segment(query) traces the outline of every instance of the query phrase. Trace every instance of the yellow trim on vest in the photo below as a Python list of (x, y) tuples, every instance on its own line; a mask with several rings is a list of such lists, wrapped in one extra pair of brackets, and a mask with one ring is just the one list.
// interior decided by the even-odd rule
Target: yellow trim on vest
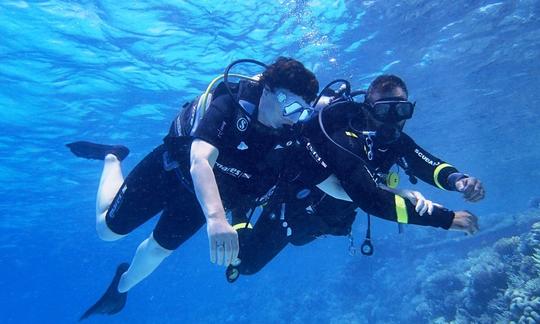
[(447, 190), (439, 183), (438, 178), (438, 177), (441, 171), (445, 168), (449, 167), (453, 167), (453, 166), (447, 163), (443, 163), (436, 167), (436, 168), (434, 172), (434, 182), (438, 188), (442, 189), (443, 190)]
[(345, 133), (346, 135), (354, 138), (358, 138), (358, 135), (352, 132), (346, 131)]
[[(210, 94), (214, 85), (223, 79), (224, 79), (224, 75), (219, 75), (213, 79), (208, 86), (205, 92), (201, 95), (202, 105), (203, 109), (206, 109), (207, 101)], [(242, 79), (254, 81), (260, 80), (256, 77), (251, 77), (239, 74), (230, 73), (228, 76), (230, 77), (234, 77)]]
[(233, 229), (237, 231), (240, 229), (245, 229), (247, 224), (247, 228), (251, 229), (254, 227), (249, 223), (247, 223), (243, 222), (245, 223), (240, 223), (233, 225)]
[(407, 224), (408, 222), (408, 213), (406, 207), (405, 200), (401, 196), (395, 195), (395, 202), (397, 218), (398, 223), (403, 223)]

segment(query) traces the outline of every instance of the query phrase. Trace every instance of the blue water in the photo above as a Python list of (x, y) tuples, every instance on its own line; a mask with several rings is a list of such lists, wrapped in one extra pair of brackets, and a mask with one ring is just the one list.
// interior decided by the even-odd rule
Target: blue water
[[(325, 238), (303, 248), (288, 248), (260, 273), (230, 285), (224, 281), (223, 269), (209, 264), (204, 230), (168, 259), (153, 275), (131, 291), (125, 311), (113, 317), (94, 317), (87, 322), (115, 323), (192, 323), (215, 322), (254, 323), (341, 323), (437, 321), (472, 321), (508, 319), (504, 302), (488, 307), (488, 299), (508, 292), (508, 287), (477, 288), (473, 262), (492, 262), (481, 258), (493, 242), (510, 235), (525, 235), (540, 213), (526, 209), (529, 199), (540, 195), (540, 109), (537, 102), (540, 89), (540, 2), (535, 0), (509, 1), (439, 1), (419, 0), (397, 1), (234, 1), (219, 5), (217, 1), (1, 1), (0, 8), (0, 323), (71, 323), (103, 292), (118, 262), (130, 259), (139, 242), (148, 236), (154, 223), (147, 224), (119, 243), (100, 242), (94, 230), (94, 203), (101, 164), (74, 158), (63, 144), (78, 139), (127, 145), (133, 152), (123, 165), (129, 170), (162, 139), (179, 107), (196, 95), (230, 62), (239, 58), (253, 58), (270, 63), (279, 55), (297, 57), (316, 73), (322, 85), (336, 78), (348, 78), (356, 88), (365, 87), (378, 73), (400, 74), (408, 83), (411, 97), (418, 102), (414, 117), (405, 129), (423, 147), (484, 181), (488, 197), (479, 204), (466, 203), (456, 194), (437, 191), (423, 185), (416, 187), (429, 197), (455, 209), (469, 209), (480, 216), (482, 232), (476, 239), (428, 228), (408, 228), (405, 234), (397, 235), (395, 225), (377, 221), (375, 227), (376, 255), (370, 258), (348, 255), (346, 238)], [(455, 288), (455, 299), (441, 293), (449, 288), (428, 287), (423, 279), (445, 269), (463, 270), (466, 288)], [(356, 241), (361, 241), (366, 225), (362, 215), (354, 226)], [(490, 263), (484, 269), (500, 269), (507, 279), (518, 274)], [(434, 311), (430, 303), (443, 305), (450, 310)], [(540, 295), (534, 288), (529, 299)], [(487, 306), (474, 308), (475, 302)]]

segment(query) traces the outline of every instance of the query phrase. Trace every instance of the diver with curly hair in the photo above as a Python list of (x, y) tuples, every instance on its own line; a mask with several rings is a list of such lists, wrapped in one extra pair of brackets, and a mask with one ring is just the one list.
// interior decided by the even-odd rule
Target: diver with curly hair
[(279, 178), (280, 162), (276, 155), (280, 148), (287, 146), (294, 134), (292, 127), (304, 113), (311, 109), (309, 103), (316, 98), (319, 86), (315, 75), (294, 59), (282, 57), (269, 66), (252, 60), (242, 60), (266, 67), (259, 79), (242, 80), (238, 83), (227, 82), (227, 74), (232, 65), (227, 68), (224, 80), (211, 93), (207, 92), (190, 104), (186, 104), (172, 124), (164, 142), (147, 155), (124, 180), (121, 169), (121, 161), (130, 153), (126, 147), (119, 145), (105, 145), (79, 141), (67, 145), (76, 156), (105, 161), (97, 195), (96, 214), (96, 226), (99, 237), (106, 241), (114, 241), (122, 238), (157, 214), (161, 213), (155, 229), (139, 246), (130, 264), (121, 263), (106, 293), (82, 315), (81, 320), (95, 314), (116, 314), (126, 304), (127, 292), (156, 269), (162, 261), (200, 229), (206, 222), (211, 263), (227, 266), (237, 258), (239, 247), (237, 232), (227, 221), (226, 211), (249, 204), (272, 188)]

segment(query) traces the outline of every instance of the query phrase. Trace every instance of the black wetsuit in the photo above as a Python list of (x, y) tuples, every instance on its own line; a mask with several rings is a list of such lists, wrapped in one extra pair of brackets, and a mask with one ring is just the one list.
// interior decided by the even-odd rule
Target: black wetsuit
[[(403, 133), (397, 141), (384, 147), (378, 146), (376, 140), (372, 149), (372, 160), (368, 158), (369, 146), (365, 136), (361, 132), (366, 126), (365, 119), (360, 116), (352, 123), (347, 117), (352, 110), (357, 117), (360, 108), (357, 103), (350, 102), (324, 111), (323, 116), (325, 128), (334, 141), (354, 154), (347, 152), (330, 141), (322, 132), (317, 117), (305, 122), (302, 134), (296, 145), (287, 153), (294, 156), (294, 163), (287, 164), (288, 170), (283, 174), (288, 177), (288, 181), (282, 181), (275, 194), (264, 210), (253, 230), (239, 231), (241, 247), (239, 272), (245, 274), (252, 274), (261, 269), (289, 243), (298, 245), (307, 243), (322, 235), (349, 235), (356, 213), (354, 208), (359, 207), (369, 214), (395, 222), (438, 227), (448, 229), (453, 221), (454, 213), (444, 208), (435, 208), (432, 215), (425, 214), (421, 217), (414, 209), (414, 205), (407, 200), (377, 187), (377, 183), (381, 181), (393, 165), (397, 164), (406, 170), (409, 175), (413, 175), (430, 184), (446, 190), (456, 190), (447, 180), (450, 174), (457, 173), (457, 169), (427, 152), (416, 144), (409, 136)], [(328, 178), (331, 174), (335, 175), (353, 202), (348, 202), (336, 199), (322, 193), (315, 185)]]
[(262, 87), (250, 82), (241, 82), (234, 90), (243, 107), (239, 107), (220, 85), (214, 92), (214, 99), (196, 129), (191, 129), (195, 102), (184, 106), (184, 108), (173, 122), (163, 144), (156, 148), (141, 161), (127, 177), (107, 213), (106, 222), (110, 229), (119, 234), (127, 234), (158, 213), (162, 212), (153, 234), (156, 241), (164, 248), (174, 250), (195, 233), (206, 221), (194, 192), (189, 170), (190, 166), (189, 156), (191, 143), (194, 138), (199, 138), (215, 146), (220, 152), (214, 167), (214, 172), (224, 207), (228, 210), (256, 204), (255, 199), (262, 196), (275, 185), (279, 174), (279, 160), (274, 160), (278, 152), (275, 148), (284, 145), (289, 135), (284, 132), (279, 133), (259, 123), (256, 118)]

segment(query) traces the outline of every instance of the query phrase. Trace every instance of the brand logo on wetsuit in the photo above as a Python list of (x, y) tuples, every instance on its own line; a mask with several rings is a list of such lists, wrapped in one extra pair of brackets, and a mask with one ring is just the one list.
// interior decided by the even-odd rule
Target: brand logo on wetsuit
[(307, 142), (306, 147), (308, 150), (310, 154), (318, 164), (320, 164), (324, 167), (325, 167), (326, 169), (327, 165), (317, 152), (315, 150), (312, 146), (311, 143)]
[(238, 119), (236, 125), (238, 130), (242, 132), (243, 132), (247, 129), (248, 125), (248, 120), (246, 118), (242, 117)]
[(109, 209), (108, 214), (109, 218), (114, 218), (117, 210), (123, 200), (124, 195), (127, 189), (127, 185), (124, 183), (121, 188), (121, 189), (118, 193)]
[(223, 134), (224, 136), (224, 131), (225, 127), (227, 124), (224, 120), (218, 129), (218, 133), (217, 134), (218, 138), (222, 138)]
[(440, 162), (436, 162), (432, 160), (422, 153), (419, 149), (415, 149), (415, 153), (423, 160), (427, 163), (433, 166), (436, 166), (440, 164)]
[(264, 195), (256, 199), (257, 204), (262, 205), (266, 203), (274, 193), (277, 186), (278, 185), (274, 185), (274, 186), (270, 188), (268, 192)]
[(251, 175), (246, 173), (242, 171), (232, 167), (228, 167), (216, 162), (215, 165), (218, 169), (224, 173), (231, 175), (235, 177), (240, 178), (250, 179), (251, 177)]

